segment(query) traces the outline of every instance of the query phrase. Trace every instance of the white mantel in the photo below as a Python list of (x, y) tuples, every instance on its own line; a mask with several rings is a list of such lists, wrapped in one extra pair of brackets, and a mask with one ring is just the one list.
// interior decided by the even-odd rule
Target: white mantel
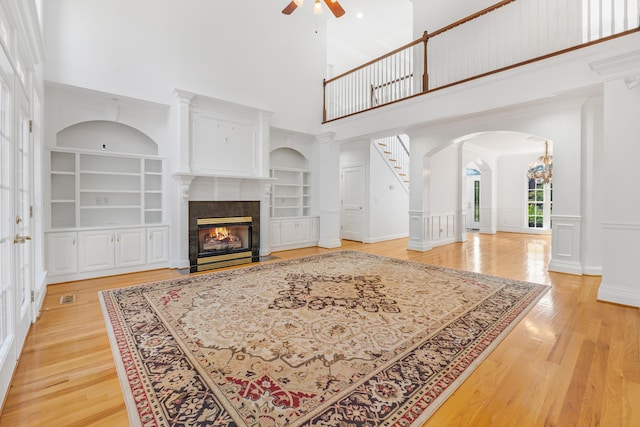
[(269, 158), (270, 112), (209, 97), (182, 90), (176, 88), (177, 101), (176, 105), (177, 135), (179, 144), (177, 170), (171, 173), (178, 185), (180, 205), (176, 211), (178, 218), (174, 221), (179, 247), (178, 268), (189, 266), (188, 245), (188, 201), (260, 201), (261, 220), (260, 255), (270, 254), (269, 243), (269, 196), (273, 179), (269, 177)]

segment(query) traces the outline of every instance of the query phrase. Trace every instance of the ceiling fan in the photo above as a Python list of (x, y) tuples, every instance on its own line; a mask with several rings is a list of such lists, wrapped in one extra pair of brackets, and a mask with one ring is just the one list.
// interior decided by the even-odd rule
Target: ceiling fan
[[(341, 5), (339, 4), (337, 0), (324, 0), (324, 2), (331, 11), (336, 18), (343, 16), (345, 12)], [(303, 5), (303, 0), (292, 0), (282, 11), (283, 14), (289, 15), (299, 7)], [(319, 14), (323, 13), (323, 12), (320, 0), (315, 0), (314, 9), (314, 14)]]

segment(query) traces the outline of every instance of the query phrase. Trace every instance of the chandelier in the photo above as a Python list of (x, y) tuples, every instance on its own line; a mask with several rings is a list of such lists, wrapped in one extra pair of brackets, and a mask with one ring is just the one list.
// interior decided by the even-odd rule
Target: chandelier
[(530, 164), (528, 169), (527, 176), (530, 179), (534, 179), (537, 184), (543, 183), (548, 184), (552, 181), (553, 171), (553, 157), (548, 154), (548, 141), (545, 141), (545, 152), (544, 156), (540, 156), (537, 161)]

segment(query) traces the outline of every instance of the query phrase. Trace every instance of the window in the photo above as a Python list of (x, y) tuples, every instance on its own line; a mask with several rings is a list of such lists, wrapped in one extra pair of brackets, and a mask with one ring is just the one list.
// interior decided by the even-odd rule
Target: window
[(552, 197), (552, 184), (537, 183), (534, 179), (528, 179), (527, 196), (527, 212), (528, 228), (547, 229), (551, 229)]

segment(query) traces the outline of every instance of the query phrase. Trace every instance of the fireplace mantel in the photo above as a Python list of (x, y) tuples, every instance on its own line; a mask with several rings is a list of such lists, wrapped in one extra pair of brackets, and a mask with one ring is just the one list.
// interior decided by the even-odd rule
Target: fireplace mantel
[(179, 172), (172, 175), (178, 182), (180, 186), (180, 191), (182, 196), (181, 199), (183, 203), (187, 203), (190, 199), (190, 188), (193, 181), (197, 178), (201, 178), (224, 181), (253, 181), (259, 183), (268, 183), (276, 181), (276, 179), (269, 177), (247, 176), (221, 175), (217, 174), (195, 173), (181, 173)]

